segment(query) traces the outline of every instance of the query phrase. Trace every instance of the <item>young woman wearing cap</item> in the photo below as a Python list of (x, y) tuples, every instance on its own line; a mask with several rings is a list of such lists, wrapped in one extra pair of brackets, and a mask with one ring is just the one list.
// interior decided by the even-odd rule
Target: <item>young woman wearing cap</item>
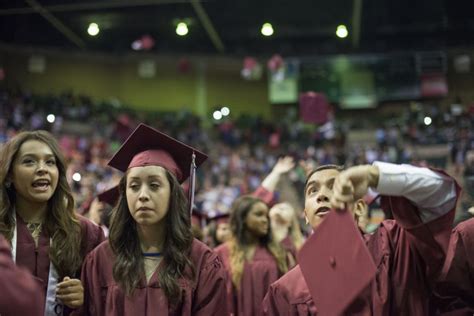
[(0, 204), (0, 233), (11, 243), (12, 257), (18, 266), (26, 268), (35, 278), (41, 289), (38, 293), (43, 304), (39, 313), (43, 315), (58, 315), (69, 314), (71, 310), (80, 307), (83, 302), (83, 286), (78, 278), (84, 256), (104, 239), (101, 229), (86, 219), (75, 214), (73, 198), (66, 177), (66, 166), (58, 145), (52, 135), (45, 131), (20, 132), (3, 146), (0, 157), (0, 181), (1, 185)]
[(88, 256), (82, 269), (85, 292), (85, 314), (90, 315), (149, 315), (153, 314), (176, 315), (222, 315), (226, 312), (225, 293), (225, 272), (218, 256), (202, 243), (193, 238), (190, 227), (190, 212), (187, 200), (180, 185), (191, 174), (190, 184), (192, 193), (193, 170), (190, 172), (194, 154), (196, 166), (200, 164), (206, 159), (205, 155), (192, 148), (145, 125), (141, 124), (125, 142), (109, 163), (113, 167), (125, 172), (119, 186), (120, 195), (111, 219), (109, 240), (98, 247)]

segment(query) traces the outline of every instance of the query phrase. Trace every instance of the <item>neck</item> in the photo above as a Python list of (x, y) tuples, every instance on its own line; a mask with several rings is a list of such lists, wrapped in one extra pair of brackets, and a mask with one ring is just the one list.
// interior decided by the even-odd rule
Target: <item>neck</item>
[(165, 237), (165, 231), (163, 227), (154, 225), (153, 226), (143, 225), (137, 225), (138, 232), (138, 236), (140, 241), (141, 247), (142, 252), (148, 253), (157, 252), (161, 252), (162, 250)]
[(248, 231), (245, 232), (246, 237), (245, 239), (247, 242), (247, 246), (253, 246), (259, 244), (259, 239), (261, 239), (250, 232)]
[(32, 203), (21, 199), (17, 199), (15, 206), (15, 210), (19, 215), (25, 222), (42, 222), (46, 216), (47, 206), (47, 202), (36, 203)]
[(272, 225), (272, 231), (274, 239), (277, 242), (279, 242), (286, 238), (289, 232), (288, 228), (287, 226), (277, 225)]

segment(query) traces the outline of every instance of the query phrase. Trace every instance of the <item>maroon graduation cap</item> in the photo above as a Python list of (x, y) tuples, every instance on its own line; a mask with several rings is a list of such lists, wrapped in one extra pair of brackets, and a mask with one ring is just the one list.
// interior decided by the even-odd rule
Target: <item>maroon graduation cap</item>
[(118, 201), (120, 194), (119, 189), (119, 185), (117, 185), (97, 195), (99, 201), (105, 203), (109, 204), (110, 206), (114, 207)]
[(302, 247), (298, 255), (298, 261), (310, 293), (318, 310), (319, 314), (327, 316), (341, 315), (344, 311), (369, 284), (376, 274), (376, 268), (371, 255), (366, 246), (361, 233), (357, 227), (352, 214), (347, 211), (340, 211), (332, 210), (317, 229)]
[(207, 159), (207, 155), (151, 127), (141, 123), (126, 140), (108, 163), (108, 165), (119, 170), (124, 172), (129, 169), (135, 167), (140, 167), (153, 165), (162, 167), (175, 175), (180, 184), (190, 177), (189, 201), (191, 208), (194, 202), (194, 192), (195, 170), (200, 165)]

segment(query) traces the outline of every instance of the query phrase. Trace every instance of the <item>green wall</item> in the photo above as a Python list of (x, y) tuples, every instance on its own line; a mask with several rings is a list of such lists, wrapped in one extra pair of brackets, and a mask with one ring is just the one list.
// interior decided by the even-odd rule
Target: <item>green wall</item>
[(94, 56), (67, 56), (63, 54), (40, 54), (46, 58), (46, 68), (43, 74), (33, 74), (28, 71), (28, 60), (32, 53), (3, 52), (0, 60), (7, 74), (6, 84), (10, 87), (19, 86), (40, 94), (47, 93), (60, 93), (66, 91), (88, 95), (98, 100), (117, 98), (123, 103), (134, 108), (163, 111), (179, 109), (188, 109), (203, 117), (209, 115), (216, 106), (227, 105), (231, 110), (231, 115), (236, 116), (243, 113), (262, 116), (269, 118), (272, 112), (267, 96), (267, 87), (266, 78), (256, 81), (245, 81), (240, 76), (241, 59), (192, 59), (190, 72), (182, 74), (178, 70), (178, 58), (168, 57), (152, 57), (156, 64), (156, 74), (154, 78), (147, 79), (138, 77), (137, 68), (140, 57)]

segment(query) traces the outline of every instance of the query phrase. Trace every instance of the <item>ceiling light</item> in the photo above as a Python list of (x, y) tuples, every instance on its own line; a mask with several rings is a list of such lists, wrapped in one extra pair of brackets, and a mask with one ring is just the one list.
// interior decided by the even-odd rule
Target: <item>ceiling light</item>
[(222, 107), (221, 111), (220, 111), (223, 116), (228, 116), (230, 113), (230, 109), (227, 107)]
[(49, 123), (54, 123), (55, 119), (55, 115), (54, 114), (50, 114), (46, 116), (48, 117), (46, 118)]
[(220, 120), (222, 118), (222, 114), (221, 111), (214, 111), (213, 114), (213, 118), (216, 120)]
[(348, 31), (345, 25), (340, 25), (337, 27), (336, 34), (339, 38), (346, 38), (348, 35)]
[(82, 178), (80, 173), (77, 172), (73, 174), (72, 179), (77, 182), (81, 181), (81, 177)]
[(264, 23), (261, 29), (261, 31), (262, 35), (266, 36), (270, 36), (273, 35), (274, 31), (274, 30), (271, 24), (269, 23)]
[(96, 36), (100, 31), (98, 24), (94, 23), (90, 23), (87, 31), (90, 36)]
[(431, 117), (428, 116), (424, 118), (424, 123), (427, 127), (428, 126), (432, 123), (432, 121)]
[(179, 22), (177, 25), (176, 29), (176, 33), (180, 36), (185, 36), (189, 31), (187, 24), (184, 22)]

